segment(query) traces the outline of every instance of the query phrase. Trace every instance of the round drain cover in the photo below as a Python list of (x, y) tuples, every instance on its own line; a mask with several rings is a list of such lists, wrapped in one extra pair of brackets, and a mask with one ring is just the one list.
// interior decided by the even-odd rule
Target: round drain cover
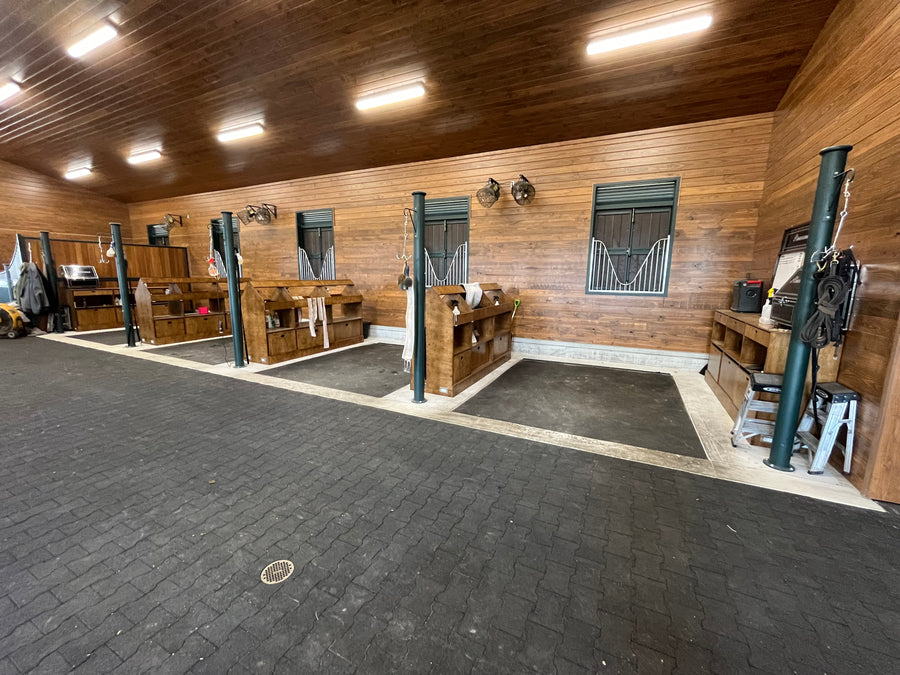
[(288, 578), (294, 571), (294, 566), (292, 562), (287, 560), (280, 560), (271, 563), (262, 570), (260, 577), (262, 582), (270, 585), (282, 582)]

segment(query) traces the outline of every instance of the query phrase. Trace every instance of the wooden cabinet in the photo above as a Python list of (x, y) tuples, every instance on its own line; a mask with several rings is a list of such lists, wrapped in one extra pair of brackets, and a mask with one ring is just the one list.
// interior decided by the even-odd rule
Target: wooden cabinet
[(426, 291), (426, 392), (449, 396), (456, 395), (510, 358), (511, 326), (514, 304), (496, 283), (481, 284), (483, 295), (477, 307), (470, 307), (466, 300), (465, 288), (458, 285), (434, 287)]
[[(739, 313), (728, 310), (715, 311), (709, 350), (709, 362), (705, 376), (706, 381), (731, 416), (735, 418), (744, 396), (751, 372), (784, 373), (791, 331), (780, 328), (759, 325), (759, 314)], [(835, 381), (840, 363), (840, 349), (837, 353), (838, 359), (833, 358), (834, 351), (829, 347), (820, 355), (818, 380), (822, 382)]]
[[(249, 281), (242, 291), (242, 310), (249, 361), (265, 364), (277, 363), (324, 351), (326, 333), (328, 337), (328, 348), (342, 347), (362, 342), (362, 296), (354, 292), (351, 280), (308, 281), (295, 280)], [(313, 323), (314, 335), (310, 329), (310, 299), (317, 305), (317, 315)], [(325, 308), (325, 317), (318, 310), (320, 299)]]
[(140, 329), (142, 343), (161, 345), (228, 335), (231, 333), (227, 286), (225, 280), (218, 282), (209, 278), (140, 278), (135, 295), (135, 320)]
[(61, 304), (69, 307), (72, 328), (77, 331), (83, 331), (115, 328), (124, 326), (121, 305), (121, 298), (117, 287), (85, 288), (68, 288), (61, 284), (59, 294)]

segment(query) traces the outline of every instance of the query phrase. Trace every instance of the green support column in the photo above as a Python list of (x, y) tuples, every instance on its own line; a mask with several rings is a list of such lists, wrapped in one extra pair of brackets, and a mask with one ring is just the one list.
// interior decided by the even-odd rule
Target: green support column
[(841, 145), (823, 149), (820, 153), (822, 158), (810, 224), (810, 231), (804, 255), (804, 263), (797, 300), (792, 319), (792, 329), (775, 427), (769, 458), (763, 461), (769, 467), (783, 471), (794, 471), (790, 463), (810, 358), (810, 346), (800, 340), (801, 330), (815, 310), (816, 282), (813, 275), (817, 267), (810, 260), (815, 251), (821, 251), (831, 245), (836, 215), (847, 156), (853, 146)]
[(239, 368), (244, 367), (243, 327), (240, 296), (240, 285), (238, 265), (234, 245), (233, 221), (231, 212), (221, 212), (223, 227), (224, 248), (231, 319), (234, 354), (234, 367)]
[(414, 354), (414, 403), (422, 403), (426, 401), (424, 393), (426, 365), (425, 312), (425, 261), (424, 228), (425, 192), (417, 191), (412, 193), (414, 206), (414, 277), (413, 286), (415, 294), (415, 331)]
[(52, 297), (50, 299), (51, 305), (53, 309), (53, 322), (52, 332), (59, 333), (64, 333), (61, 320), (62, 313), (59, 303), (58, 281), (49, 234), (49, 232), (41, 231), (40, 238), (45, 268), (45, 272)]
[(127, 273), (128, 262), (125, 256), (121, 233), (121, 225), (117, 223), (110, 223), (111, 234), (115, 252), (115, 258), (119, 290), (127, 343), (128, 348), (136, 346), (135, 332), (132, 320)]

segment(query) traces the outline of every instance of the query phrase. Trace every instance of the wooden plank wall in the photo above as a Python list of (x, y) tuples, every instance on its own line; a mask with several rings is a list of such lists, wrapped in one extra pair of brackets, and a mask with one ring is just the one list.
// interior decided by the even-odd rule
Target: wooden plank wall
[(52, 237), (93, 236), (102, 233), (109, 236), (109, 222), (120, 222), (123, 226), (123, 237), (131, 241), (131, 232), (128, 217), (128, 207), (123, 203), (101, 196), (65, 181), (52, 178), (0, 160), (0, 210), (4, 214), (0, 224), (0, 263), (9, 263), (15, 246), (15, 235), (38, 236), (41, 231), (49, 231)]
[[(412, 205), (411, 190), (422, 189), (431, 197), (472, 196), (470, 242), (470, 280), (497, 282), (523, 302), (516, 317), (516, 335), (530, 338), (696, 352), (706, 351), (713, 310), (728, 305), (733, 279), (745, 277), (752, 259), (758, 205), (762, 191), (772, 120), (771, 113), (751, 116), (317, 177), (130, 205), (131, 222), (137, 232), (167, 212), (186, 215), (184, 227), (175, 227), (170, 234), (171, 244), (190, 248), (192, 270), (205, 269), (208, 252), (208, 224), (222, 209), (236, 211), (248, 203), (270, 202), (279, 208), (279, 218), (271, 224), (240, 227), (245, 276), (291, 278), (297, 275), (295, 210), (334, 207), (337, 275), (352, 278), (365, 297), (365, 319), (381, 325), (402, 326), (406, 300), (395, 284), (401, 265), (396, 259), (403, 235), (403, 208)], [(682, 177), (669, 298), (585, 295), (593, 184), (597, 183), (674, 176)], [(529, 206), (518, 206), (509, 195), (509, 181), (523, 172), (536, 187), (536, 200)], [(473, 196), (491, 175), (503, 185), (502, 199), (490, 209), (481, 208)]]
[[(128, 264), (128, 274), (129, 278), (152, 277), (189, 277), (186, 249), (182, 247), (162, 247), (124, 243), (123, 247)], [(104, 263), (100, 263), (100, 251), (95, 241), (80, 241), (68, 239), (58, 239), (51, 237), (51, 247), (55, 265), (90, 265), (94, 267), (101, 278), (114, 279), (117, 275), (115, 259), (111, 258)], [(25, 241), (32, 242), (32, 256), (39, 267), (43, 267), (42, 253), (39, 239), (27, 237)], [(110, 236), (103, 238), (104, 251), (109, 247)]]
[(854, 144), (847, 165), (857, 169), (849, 215), (838, 242), (843, 248), (852, 245), (864, 268), (858, 301), (844, 352), (838, 381), (861, 392), (862, 400), (851, 480), (871, 497), (900, 502), (900, 445), (895, 434), (882, 431), (891, 421), (889, 411), (898, 409), (898, 402), (884, 397), (889, 384), (893, 399), (900, 395), (900, 362), (890, 360), (895, 347), (900, 299), (900, 197), (896, 186), (900, 159), (900, 61), (896, 45), (900, 44), (900, 4), (881, 0), (841, 0), (777, 110), (754, 257), (754, 274), (771, 280), (776, 253), (784, 228), (810, 219), (821, 148), (837, 144)]

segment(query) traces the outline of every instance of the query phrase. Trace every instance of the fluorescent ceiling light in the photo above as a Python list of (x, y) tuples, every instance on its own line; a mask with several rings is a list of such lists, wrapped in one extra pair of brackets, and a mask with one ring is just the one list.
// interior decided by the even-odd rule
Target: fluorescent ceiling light
[(138, 164), (159, 159), (161, 156), (161, 152), (156, 149), (134, 154), (128, 156), (127, 161), (131, 164)]
[(110, 24), (105, 24), (83, 39), (70, 46), (67, 51), (70, 56), (77, 58), (82, 56), (111, 40), (117, 36), (117, 31)]
[(0, 87), (0, 102), (1, 102), (11, 97), (20, 91), (20, 87), (16, 82), (10, 81)]
[(65, 178), (70, 180), (80, 178), (91, 174), (92, 170), (88, 166), (68, 171), (64, 176)]
[(387, 90), (360, 98), (356, 102), (356, 107), (360, 110), (365, 110), (381, 106), (395, 103), (423, 96), (425, 92), (424, 86), (420, 81), (414, 84)]
[(217, 135), (219, 142), (227, 142), (252, 136), (261, 134), (265, 131), (263, 125), (259, 123), (254, 123), (248, 125), (230, 128), (220, 131)]
[(587, 54), (593, 55), (677, 36), (706, 29), (712, 24), (712, 15), (704, 14), (664, 24), (660, 24), (644, 29), (616, 34), (610, 37), (594, 40), (587, 45)]

